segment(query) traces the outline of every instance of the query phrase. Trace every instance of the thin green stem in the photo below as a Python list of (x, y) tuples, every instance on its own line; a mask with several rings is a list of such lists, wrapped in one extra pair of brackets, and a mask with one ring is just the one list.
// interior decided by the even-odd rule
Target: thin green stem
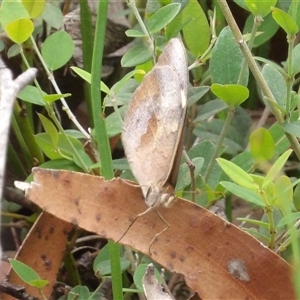
[(225, 119), (224, 125), (221, 132), (213, 154), (211, 158), (205, 173), (204, 175), (204, 179), (206, 183), (207, 182), (215, 164), (216, 160), (218, 157), (225, 138), (230, 125), (234, 115), (234, 109), (229, 108), (227, 114), (226, 121)]
[[(31, 36), (30, 38), (33, 45), (35, 51), (47, 75), (49, 80), (53, 86), (56, 93), (58, 94), (62, 94), (56, 82), (52, 72), (51, 73), (45, 62), (33, 37)], [(63, 106), (64, 110), (67, 114), (70, 119), (78, 129), (78, 130), (82, 132), (84, 136), (89, 140), (90, 136), (81, 125), (78, 121), (75, 116), (70, 109), (64, 97), (61, 97), (60, 100)]]
[[(93, 118), (95, 134), (94, 135), (95, 141), (100, 154), (102, 170), (102, 175), (108, 180), (112, 179), (114, 175), (113, 171), (111, 154), (104, 116), (102, 113), (101, 85), (100, 87), (99, 84), (101, 77), (103, 53), (105, 37), (108, 6), (108, 0), (102, 0), (104, 1), (99, 1), (94, 43), (92, 64), (91, 77), (91, 89)], [(110, 241), (108, 242), (112, 275), (112, 284), (114, 299), (123, 299), (122, 286), (122, 282), (120, 258), (120, 245)]]

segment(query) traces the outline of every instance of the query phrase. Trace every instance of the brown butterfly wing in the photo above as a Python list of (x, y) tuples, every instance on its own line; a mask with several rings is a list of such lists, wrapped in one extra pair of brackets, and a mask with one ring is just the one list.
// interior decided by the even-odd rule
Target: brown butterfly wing
[(148, 191), (162, 191), (168, 186), (175, 187), (182, 150), (182, 145), (183, 129), (186, 117), (186, 105), (188, 77), (187, 62), (185, 51), (182, 42), (178, 39), (172, 39), (168, 44), (159, 59), (157, 64), (149, 74), (145, 76), (143, 81), (138, 89), (136, 90), (130, 103), (124, 121), (122, 137), (125, 153), (132, 171), (137, 180), (141, 186), (148, 205), (153, 206), (160, 204), (161, 200), (147, 201)]

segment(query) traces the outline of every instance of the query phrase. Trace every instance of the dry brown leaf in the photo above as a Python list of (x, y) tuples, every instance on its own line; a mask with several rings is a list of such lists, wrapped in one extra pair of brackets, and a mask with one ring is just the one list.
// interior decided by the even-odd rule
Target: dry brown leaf
[[(21, 261), (35, 270), (41, 278), (49, 281), (49, 284), (43, 288), (43, 292), (48, 299), (53, 289), (53, 285), (55, 284), (58, 271), (63, 257), (68, 235), (73, 227), (71, 224), (55, 217), (46, 212), (43, 212), (33, 226), (27, 236), (15, 257), (15, 259)], [(11, 269), (8, 275), (8, 280), (11, 284), (24, 286), (26, 288), (26, 292), (36, 297), (41, 297), (37, 289), (24, 283), (14, 271)], [(1, 295), (0, 299), (4, 300), (15, 299), (5, 294)]]
[[(162, 207), (158, 208), (164, 219), (169, 223), (170, 227), (155, 239), (151, 247), (151, 258), (171, 271), (184, 274), (188, 287), (198, 292), (202, 299), (295, 299), (291, 280), (292, 268), (281, 258), (248, 234), (203, 208), (179, 198), (169, 210)], [(122, 236), (136, 215), (142, 212), (147, 208), (140, 189), (131, 185), (120, 179), (106, 181), (100, 177), (65, 171), (50, 170), (33, 168), (34, 180), (26, 194), (33, 202), (49, 213), (65, 221), (89, 231), (96, 233), (105, 238), (117, 240)], [(166, 226), (155, 211), (151, 211), (137, 220), (120, 242), (149, 255), (149, 246), (155, 235), (163, 230)]]

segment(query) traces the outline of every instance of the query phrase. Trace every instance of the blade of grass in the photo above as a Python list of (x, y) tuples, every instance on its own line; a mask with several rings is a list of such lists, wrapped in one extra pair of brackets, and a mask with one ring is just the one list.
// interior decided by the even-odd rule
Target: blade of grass
[[(99, 84), (101, 77), (103, 52), (105, 36), (106, 25), (108, 6), (108, 0), (99, 1), (95, 35), (93, 53), (91, 74), (92, 74), (91, 82), (92, 112), (95, 131), (95, 135), (94, 136), (96, 144), (98, 148), (101, 159), (102, 170), (102, 174), (107, 180), (112, 179), (114, 175), (113, 173), (112, 160), (108, 136), (104, 117), (102, 113), (102, 105), (101, 92)], [(109, 247), (112, 276), (112, 283), (114, 299), (123, 299), (122, 288), (121, 266), (120, 263), (120, 246), (109, 240)]]

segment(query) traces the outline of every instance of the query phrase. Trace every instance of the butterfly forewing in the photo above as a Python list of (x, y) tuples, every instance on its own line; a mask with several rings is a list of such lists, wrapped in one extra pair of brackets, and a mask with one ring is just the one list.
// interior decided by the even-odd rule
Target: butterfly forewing
[[(132, 171), (143, 191), (146, 201), (149, 206), (155, 206), (161, 203), (161, 199), (155, 199), (157, 191), (163, 193), (165, 189), (172, 191), (176, 182), (179, 164), (182, 148), (182, 133), (186, 114), (187, 80), (187, 62), (184, 49), (181, 41), (173, 38), (171, 46), (167, 46), (165, 51), (161, 55), (157, 64), (150, 73), (145, 76), (141, 84), (134, 94), (125, 117), (122, 137), (125, 153)], [(156, 194), (151, 199), (151, 194), (154, 189)], [(177, 59), (181, 60), (181, 63), (171, 62)], [(174, 47), (177, 48), (172, 52)], [(171, 185), (171, 189), (167, 188)]]

